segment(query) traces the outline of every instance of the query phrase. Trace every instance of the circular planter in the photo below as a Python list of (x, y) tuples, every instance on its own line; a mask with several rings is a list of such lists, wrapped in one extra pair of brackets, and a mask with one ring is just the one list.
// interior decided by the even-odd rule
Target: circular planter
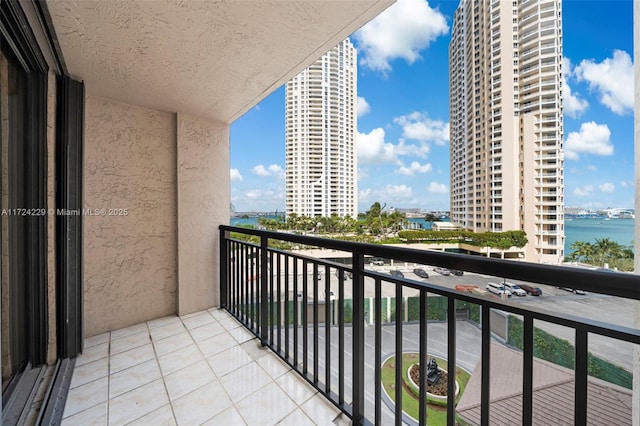
[[(411, 376), (410, 372), (412, 367), (418, 365), (420, 365), (416, 363), (409, 365), (407, 371), (408, 385), (418, 394), (420, 389), (418, 384), (414, 382)], [(446, 403), (448, 396), (442, 396), (431, 393), (427, 391), (426, 393), (428, 399), (432, 399), (433, 401), (437, 401), (441, 403)], [(455, 393), (454, 400), (458, 396), (460, 388), (458, 383), (454, 376), (455, 389)], [(438, 367), (438, 370), (444, 372), (448, 374), (447, 370)]]

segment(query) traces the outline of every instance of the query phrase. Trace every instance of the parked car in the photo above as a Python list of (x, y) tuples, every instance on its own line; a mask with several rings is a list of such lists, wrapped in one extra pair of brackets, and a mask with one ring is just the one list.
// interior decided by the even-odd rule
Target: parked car
[(504, 286), (507, 290), (511, 291), (511, 293), (516, 295), (517, 296), (523, 297), (527, 295), (527, 292), (515, 284), (507, 282), (504, 282)]
[(556, 288), (562, 289), (566, 291), (573, 292), (574, 294), (581, 295), (585, 295), (586, 293), (585, 291), (578, 289), (567, 287), (558, 287)]
[(372, 265), (383, 266), (384, 264), (384, 260), (380, 258), (371, 258), (369, 261), (370, 264)]
[(417, 269), (413, 269), (413, 273), (419, 277), (424, 279), (429, 278), (429, 276), (427, 272), (424, 269), (420, 268), (415, 268)]
[(524, 284), (520, 284), (520, 288), (524, 290), (527, 294), (535, 296), (539, 296), (542, 294), (542, 290), (538, 287), (534, 287), (529, 285)]
[(404, 274), (400, 271), (398, 270), (391, 270), (389, 273), (394, 276), (398, 277), (399, 278), (404, 278)]
[(449, 269), (440, 267), (436, 267), (435, 269), (434, 267), (434, 271), (444, 276), (448, 276), (452, 273), (451, 272)]
[(463, 275), (463, 271), (461, 270), (454, 269), (450, 270), (450, 273), (456, 276), (461, 276)]
[(507, 294), (507, 297), (511, 297), (512, 294), (510, 290), (506, 289), (504, 285), (502, 284), (495, 283), (491, 282), (490, 281), (486, 287), (486, 289), (489, 291), (500, 296), (503, 294)]

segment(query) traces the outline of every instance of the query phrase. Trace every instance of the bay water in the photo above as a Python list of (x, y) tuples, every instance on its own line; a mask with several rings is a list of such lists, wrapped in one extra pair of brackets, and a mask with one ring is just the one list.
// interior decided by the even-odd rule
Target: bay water
[[(571, 245), (577, 241), (587, 242), (593, 244), (596, 239), (608, 238), (613, 241), (623, 246), (629, 246), (633, 247), (634, 233), (634, 219), (625, 219), (583, 218), (565, 219), (565, 254), (571, 253)], [(246, 218), (238, 217), (236, 218), (231, 218), (231, 225), (235, 226), (250, 225), (256, 225), (258, 217), (248, 217)], [(431, 229), (431, 223), (421, 219), (410, 219), (411, 222), (418, 223), (425, 229)]]

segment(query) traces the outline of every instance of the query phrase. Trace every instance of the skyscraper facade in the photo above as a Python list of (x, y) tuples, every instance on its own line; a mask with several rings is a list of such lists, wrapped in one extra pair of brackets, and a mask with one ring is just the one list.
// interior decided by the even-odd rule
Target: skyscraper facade
[(347, 38), (286, 84), (286, 110), (285, 114), (286, 128), (286, 215), (295, 214), (311, 217), (332, 215), (357, 217), (357, 158), (356, 147), (357, 125), (357, 67), (356, 50)]
[(450, 148), (451, 192), (450, 199), (451, 221), (475, 232), (525, 230), (529, 242), (526, 249), (526, 259), (533, 262), (554, 263), (562, 261), (564, 254), (564, 211), (562, 76), (562, 15), (561, 0), (462, 0), (455, 13), (449, 52), (450, 82)]

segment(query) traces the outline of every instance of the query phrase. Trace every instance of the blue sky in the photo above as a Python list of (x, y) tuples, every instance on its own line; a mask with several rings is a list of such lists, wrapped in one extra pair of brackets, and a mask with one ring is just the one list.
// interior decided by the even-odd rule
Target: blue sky
[[(453, 15), (459, 1), (398, 0), (395, 4), (350, 37), (358, 50), (358, 86), (359, 106), (358, 131), (359, 211), (366, 211), (374, 201), (400, 208), (418, 207), (427, 210), (449, 210), (448, 63), (448, 46)], [(610, 207), (634, 207), (633, 125), (633, 4), (632, 0), (604, 1), (564, 0), (563, 5), (564, 69), (565, 206), (599, 209)], [(284, 211), (284, 88), (281, 87), (231, 125), (231, 199), (237, 211)]]

